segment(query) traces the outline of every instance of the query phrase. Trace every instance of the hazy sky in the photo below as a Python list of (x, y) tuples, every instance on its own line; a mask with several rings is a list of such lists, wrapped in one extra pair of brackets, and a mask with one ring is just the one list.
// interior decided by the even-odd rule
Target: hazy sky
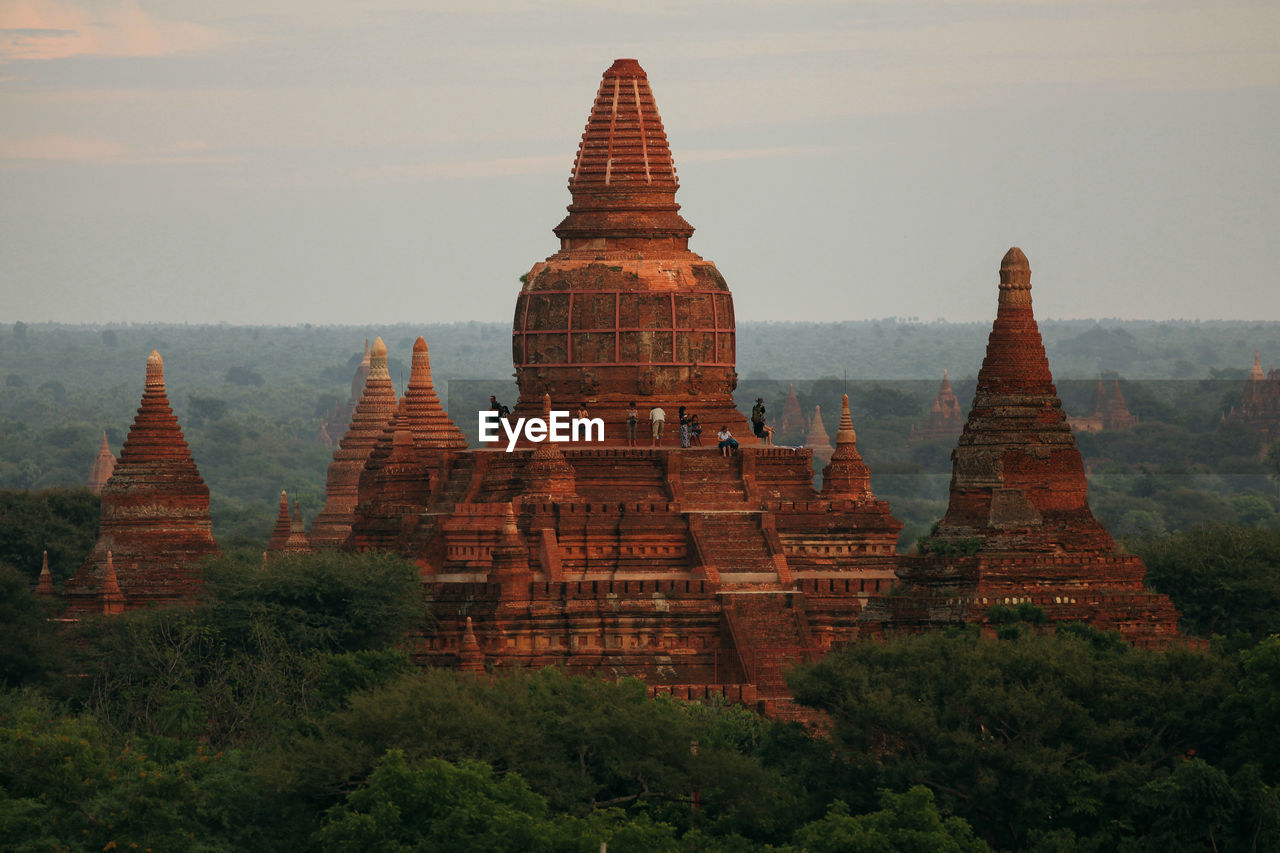
[(680, 175), (682, 212), (696, 229), (691, 248), (718, 265), (734, 291), (739, 319), (836, 320), (895, 316), (974, 321), (993, 317), (997, 263), (1009, 245), (1020, 245), (1030, 258), (1039, 317), (1280, 319), (1280, 3), (1097, 0), (882, 2), (644, 0), (640, 2), (440, 2), (0, 0), (0, 321), (334, 323), (510, 319), (521, 274), (558, 247), (551, 230), (565, 214), (568, 174), (601, 73), (618, 57), (636, 57), (648, 72)]

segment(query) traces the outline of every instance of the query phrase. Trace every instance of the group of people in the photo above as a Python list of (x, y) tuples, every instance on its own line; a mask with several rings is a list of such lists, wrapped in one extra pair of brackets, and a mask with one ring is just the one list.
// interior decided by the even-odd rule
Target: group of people
[[(697, 414), (688, 413), (685, 406), (680, 406), (678, 412), (679, 441), (682, 448), (697, 447), (701, 446), (702, 427)], [(767, 424), (766, 411), (763, 398), (758, 398), (751, 414), (752, 432), (766, 445), (772, 445), (773, 428)], [(666, 411), (656, 404), (649, 410), (648, 421), (653, 447), (660, 447), (665, 428)], [(628, 448), (637, 446), (639, 412), (634, 401), (628, 403), (626, 415), (626, 435)], [(718, 448), (723, 455), (729, 455), (741, 446), (726, 423), (717, 432)], [(505, 419), (510, 413), (509, 409), (490, 395), (490, 407)], [(586, 404), (582, 403), (574, 416), (584, 419), (588, 417)]]
[[(679, 445), (684, 449), (692, 446), (701, 446), (702, 427), (697, 414), (688, 413), (685, 406), (680, 406), (678, 412)], [(666, 418), (665, 410), (656, 405), (647, 413), (653, 447), (660, 446), (665, 428)], [(639, 416), (639, 412), (634, 401), (628, 403), (626, 418), (627, 434), (627, 447), (636, 447)]]

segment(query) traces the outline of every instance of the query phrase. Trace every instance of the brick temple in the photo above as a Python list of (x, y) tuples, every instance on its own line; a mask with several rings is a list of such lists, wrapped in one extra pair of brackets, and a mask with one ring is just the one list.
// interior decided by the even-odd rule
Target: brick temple
[(957, 396), (953, 390), (946, 370), (944, 370), (941, 384), (923, 424), (913, 425), (909, 438), (911, 443), (940, 440), (955, 440), (961, 433), (965, 423), (965, 417)]
[(180, 426), (167, 398), (161, 354), (153, 349), (147, 360), (144, 391), (139, 409), (108, 480), (102, 485), (99, 536), (85, 563), (63, 588), (69, 616), (119, 612), (129, 608), (180, 602), (194, 598), (201, 586), (198, 561), (218, 551), (212, 535), (209, 491), (197, 469)]
[(1114, 379), (1109, 389), (1105, 387), (1101, 377), (1097, 381), (1090, 413), (1084, 416), (1068, 417), (1068, 423), (1075, 431), (1083, 432), (1121, 431), (1131, 429), (1138, 424), (1139, 418), (1130, 412), (1120, 386), (1119, 377)]
[[(788, 700), (784, 670), (863, 636), (961, 621), (982, 622), (994, 604), (1034, 601), (1054, 620), (1087, 620), (1154, 647), (1177, 639), (1177, 615), (1167, 598), (1142, 589), (1143, 565), (1120, 554), (1085, 502), (1085, 473), (1055, 390), (1031, 308), (1029, 267), (1022, 252), (1012, 248), (1001, 264), (998, 309), (972, 410), (955, 451), (950, 507), (921, 557), (898, 556), (899, 523), (872, 491), (845, 396), (833, 447), (818, 408), (806, 425), (792, 392), (779, 426), (813, 435), (809, 447), (761, 447), (737, 407), (733, 295), (714, 265), (687, 248), (694, 228), (678, 213), (676, 169), (646, 75), (635, 60), (618, 60), (604, 73), (571, 171), (569, 215), (554, 228), (560, 250), (531, 268), (515, 301), (512, 346), (519, 395), (516, 417), (583, 408), (606, 423), (603, 443), (521, 442), (512, 453), (495, 446), (471, 450), (434, 390), (427, 341), (415, 342), (407, 393), (398, 398), (387, 371), (387, 347), (373, 341), (347, 428), (329, 469), (325, 505), (308, 533), (283, 492), (270, 546), (272, 554), (332, 548), (393, 551), (417, 563), (435, 606), (436, 628), (412, 643), (419, 663), (481, 670), (558, 664), (576, 673), (642, 678), (655, 690), (692, 698), (718, 694), (780, 710)], [(215, 549), (208, 531), (208, 497), (166, 401), (158, 354), (152, 355), (142, 407), (103, 496), (103, 535), (67, 594), (102, 611), (121, 594), (128, 607), (171, 599), (189, 590), (195, 559)], [(674, 433), (681, 405), (703, 420), (705, 447), (681, 449)], [(668, 413), (665, 441), (652, 447), (645, 419), (655, 405)], [(715, 448), (714, 431), (728, 425), (743, 446), (728, 456)], [(626, 410), (632, 402), (641, 413), (637, 447), (626, 442)], [(823, 465), (820, 486), (813, 479), (815, 454)]]
[(997, 314), (979, 375), (973, 405), (952, 458), (953, 468), (947, 513), (922, 545), (923, 555), (902, 557), (898, 575), (904, 582), (903, 594), (876, 603), (863, 617), (891, 628), (936, 626), (951, 623), (984, 621), (991, 606), (1036, 605), (1053, 621), (1080, 621), (1118, 632), (1135, 644), (1161, 648), (1177, 638), (1177, 612), (1167, 597), (1144, 589), (1145, 568), (1138, 556), (1119, 553), (1113, 538), (1093, 516), (1086, 499), (1087, 484), (1082, 459), (1058, 397), (1032, 307), (1029, 262), (1021, 249), (1011, 248), (1000, 263)]
[(1260, 430), (1268, 442), (1280, 437), (1280, 370), (1274, 367), (1264, 372), (1259, 351), (1255, 350), (1255, 358), (1244, 385), (1240, 406), (1231, 409), (1224, 419), (1241, 421)]

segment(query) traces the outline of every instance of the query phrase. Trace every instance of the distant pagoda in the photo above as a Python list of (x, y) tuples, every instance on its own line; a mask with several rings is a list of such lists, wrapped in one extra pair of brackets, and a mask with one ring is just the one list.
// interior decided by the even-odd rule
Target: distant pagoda
[(1260, 351), (1256, 350), (1254, 361), (1244, 385), (1240, 406), (1232, 409), (1225, 418), (1229, 420), (1241, 421), (1257, 428), (1262, 431), (1268, 441), (1280, 438), (1280, 369), (1273, 368), (1264, 373), (1260, 357)]
[(1139, 419), (1129, 411), (1119, 383), (1119, 379), (1115, 378), (1110, 388), (1105, 388), (1100, 375), (1095, 390), (1090, 414), (1082, 417), (1068, 417), (1068, 422), (1071, 428), (1079, 432), (1121, 431), (1131, 429), (1138, 424)]
[(199, 592), (202, 581), (197, 562), (216, 552), (209, 509), (209, 490), (200, 476), (166, 393), (162, 357), (154, 349), (147, 359), (145, 388), (141, 404), (110, 479), (102, 487), (99, 537), (84, 564), (63, 589), (70, 614), (93, 613), (190, 600)]
[(775, 425), (776, 429), (774, 440), (776, 444), (795, 446), (805, 443), (807, 427), (802, 408), (793, 385), (789, 383), (788, 394), (783, 404), (781, 417)]
[(965, 417), (959, 401), (950, 384), (947, 372), (944, 368), (941, 384), (924, 423), (912, 426), (909, 441), (914, 442), (940, 440), (956, 440), (965, 425)]
[(813, 417), (810, 422), (805, 444), (808, 447), (812, 448), (814, 459), (824, 465), (830, 461), (834, 452), (824, 423), (822, 419), (820, 405), (815, 405)]
[(370, 350), (370, 368), (365, 380), (360, 398), (351, 417), (351, 422), (336, 451), (328, 472), (325, 505), (313, 523), (309, 536), (310, 544), (315, 548), (338, 547), (349, 537), (357, 503), (360, 475), (387, 422), (397, 408), (397, 398), (387, 367), (387, 349), (380, 336), (374, 342)]
[(349, 398), (345, 403), (335, 403), (326, 416), (317, 434), (316, 441), (327, 447), (336, 447), (349, 424), (363, 391), (366, 379), (371, 369), (370, 341), (366, 338), (362, 357), (353, 376)]
[(94, 494), (100, 495), (104, 487), (114, 471), (116, 463), (116, 458), (112, 453), (109, 446), (105, 430), (104, 430), (100, 448), (91, 467), (88, 483), (89, 490)]
[(1087, 503), (1084, 465), (1059, 401), (1032, 308), (1029, 264), (1021, 249), (1011, 248), (1001, 261), (997, 314), (979, 375), (973, 406), (954, 453), (948, 510), (932, 534), (922, 542), (922, 557), (903, 557), (899, 575), (906, 584), (900, 597), (880, 601), (863, 614), (864, 621), (902, 627), (925, 627), (955, 621), (986, 621), (990, 607), (1031, 603), (1043, 609), (1050, 620), (1083, 621), (1119, 632), (1133, 643), (1160, 647), (1178, 639), (1177, 613), (1167, 597), (1143, 589), (1144, 566), (1137, 556), (1119, 553), (1111, 536), (1094, 517)]

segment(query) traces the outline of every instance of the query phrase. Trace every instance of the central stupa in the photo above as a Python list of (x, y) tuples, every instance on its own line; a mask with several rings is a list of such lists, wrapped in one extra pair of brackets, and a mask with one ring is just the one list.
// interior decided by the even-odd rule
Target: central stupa
[(606, 420), (606, 444), (625, 444), (625, 409), (634, 401), (644, 420), (652, 406), (662, 407), (673, 424), (680, 405), (697, 414), (708, 431), (728, 423), (740, 440), (750, 436), (745, 418), (735, 410), (732, 395), (736, 385), (734, 304), (728, 287), (715, 265), (690, 251), (687, 244), (694, 230), (680, 214), (675, 198), (679, 183), (667, 139), (644, 69), (634, 59), (619, 59), (605, 71), (584, 131), (568, 184), (572, 197), (567, 216), (555, 229), (561, 250), (531, 268), (517, 300), (513, 328), (513, 358), (520, 394), (516, 414), (539, 417), (548, 394), (555, 409), (575, 410), (584, 403), (592, 416)]

